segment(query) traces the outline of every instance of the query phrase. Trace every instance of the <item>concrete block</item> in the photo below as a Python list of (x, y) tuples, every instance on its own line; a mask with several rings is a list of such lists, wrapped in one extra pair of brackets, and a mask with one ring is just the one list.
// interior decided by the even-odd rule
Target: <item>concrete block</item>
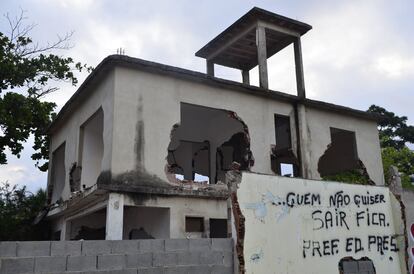
[(35, 264), (34, 269), (35, 273), (43, 273), (60, 272), (58, 271), (64, 272), (66, 269), (66, 256), (50, 256), (46, 257), (36, 257), (35, 260)]
[(233, 267), (217, 265), (211, 267), (211, 273), (218, 274), (233, 274)]
[(162, 267), (154, 267), (152, 268), (139, 268), (138, 270), (138, 274), (164, 274), (164, 268)]
[(200, 274), (209, 274), (213, 273), (214, 274), (214, 272), (211, 272), (211, 268), (210, 266), (206, 266), (198, 265), (196, 266), (188, 266), (187, 268), (187, 272), (193, 274), (193, 273)]
[(183, 266), (194, 265), (198, 265), (200, 261), (200, 253), (198, 252), (180, 252), (178, 253), (177, 254), (177, 265)]
[(173, 252), (169, 252), (165, 253), (153, 253), (153, 263), (152, 265), (157, 267), (158, 266), (175, 266), (177, 263), (177, 253)]
[(42, 256), (50, 256), (50, 250), (51, 242), (49, 241), (40, 241), (32, 242), (28, 241), (26, 242), (17, 242), (17, 256), (19, 257)]
[(97, 256), (68, 256), (67, 259), (67, 271), (85, 271), (96, 270), (97, 262)]
[(343, 269), (345, 273), (357, 273), (358, 271), (358, 263), (355, 261), (343, 261), (342, 263)]
[(108, 255), (99, 255), (98, 258), (97, 269), (100, 270), (113, 270), (124, 269), (126, 264), (125, 255), (117, 254), (112, 254)]
[(234, 254), (231, 252), (223, 252), (223, 264), (226, 266), (233, 266), (234, 262)]
[(29, 273), (33, 273), (34, 269), (34, 258), (5, 258), (1, 259), (1, 264), (0, 273), (3, 274), (18, 274)]
[(164, 273), (167, 274), (189, 274), (189, 268), (185, 266), (174, 266), (170, 267), (165, 267), (164, 269)]
[(233, 251), (233, 242), (231, 238), (213, 238), (212, 241), (212, 250), (223, 251)]
[(52, 241), (51, 244), (51, 256), (68, 256), (66, 255), (73, 256), (77, 256), (81, 255), (81, 251), (82, 243), (81, 241)]
[(15, 243), (17, 242), (0, 242), (0, 258), (3, 257), (16, 257), (17, 244)]
[[(64, 273), (71, 274), (137, 274), (137, 270), (135, 269), (124, 269), (120, 270), (110, 270), (106, 271), (104, 270), (90, 271), (72, 272), (66, 272)], [(58, 273), (61, 274), (63, 273)], [(50, 274), (49, 272), (48, 274)], [(56, 274), (58, 274), (57, 272)]]
[(148, 267), (152, 266), (152, 262), (153, 258), (152, 253), (143, 253), (141, 254), (127, 254), (126, 257), (126, 267), (129, 268), (139, 268)]
[(211, 251), (207, 252), (204, 252), (200, 253), (200, 264), (203, 265), (223, 265), (224, 261), (224, 257), (222, 252), (216, 251)]
[(211, 248), (211, 239), (192, 239), (190, 240), (189, 241), (189, 250), (192, 251), (209, 251)]
[(139, 249), (141, 253), (156, 252), (161, 252), (165, 251), (165, 240), (161, 239), (150, 239), (148, 240), (139, 240)]
[(90, 241), (82, 241), (82, 255), (95, 255), (110, 254), (111, 252), (111, 243), (110, 241), (98, 240), (92, 240)]
[(189, 249), (189, 240), (185, 239), (166, 239), (165, 242), (165, 250), (166, 252), (173, 251), (188, 251)]
[(139, 252), (139, 241), (135, 240), (122, 240), (118, 241), (111, 241), (111, 253), (114, 254), (134, 254)]

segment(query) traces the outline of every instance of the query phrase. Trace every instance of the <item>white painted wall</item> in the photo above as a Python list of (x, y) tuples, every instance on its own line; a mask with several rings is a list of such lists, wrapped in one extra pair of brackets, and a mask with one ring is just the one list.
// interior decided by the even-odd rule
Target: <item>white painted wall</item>
[[(275, 143), (274, 113), (291, 117), (292, 143), (296, 150), (296, 133), (292, 104), (272, 100), (235, 91), (212, 87), (197, 83), (160, 75), (124, 68), (116, 68), (115, 77), (115, 99), (114, 136), (112, 164), (112, 171), (116, 174), (135, 169), (137, 165), (136, 154), (133, 148), (136, 143), (136, 133), (131, 135), (131, 131), (137, 129), (137, 120), (143, 121), (144, 139), (143, 163), (146, 170), (166, 180), (165, 169), (167, 152), (172, 126), (181, 122), (180, 111), (180, 103), (188, 103), (203, 106), (234, 111), (248, 126), (251, 139), (251, 149), (256, 162), (251, 171), (268, 174), (272, 174), (270, 166), (270, 146)], [(384, 185), (378, 134), (375, 122), (344, 115), (334, 112), (329, 112), (311, 108), (306, 108), (305, 122), (309, 125), (303, 132), (308, 135), (307, 143), (302, 143), (303, 148), (309, 156), (304, 158), (308, 162), (309, 177), (313, 179), (320, 179), (317, 169), (318, 161), (330, 142), (330, 127), (335, 127), (356, 132), (357, 145), (359, 157), (364, 163), (372, 180), (379, 185)]]
[(371, 179), (378, 185), (384, 185), (384, 180), (382, 162), (377, 126), (375, 122), (371, 121), (320, 110), (312, 108), (306, 108), (306, 117), (308, 137), (307, 143), (308, 165), (308, 170), (311, 179), (321, 179), (317, 170), (319, 158), (323, 155), (328, 146), (331, 142), (330, 127), (338, 128), (355, 132), (358, 156), (365, 166)]
[[(387, 187), (367, 186), (272, 176), (243, 172), (241, 182), (237, 191), (238, 200), (245, 222), (244, 255), (247, 273), (263, 274), (280, 273), (298, 274), (307, 273), (311, 274), (332, 273), (339, 273), (338, 264), (342, 258), (350, 256), (356, 259), (367, 257), (373, 261), (377, 274), (392, 274), (406, 273), (404, 251), (404, 229), (400, 204)], [(368, 240), (370, 236), (389, 236), (383, 253), (378, 251), (376, 243), (369, 245)], [(311, 201), (311, 195), (320, 195), (320, 204), (316, 198), (314, 204), (298, 205), (297, 199), (292, 206), (292, 197), (309, 194), (307, 201)], [(343, 196), (349, 195), (349, 203), (336, 207), (330, 203), (330, 197), (342, 191)], [(378, 203), (367, 205), (358, 204), (359, 196), (368, 196), (378, 197)], [(325, 221), (326, 212), (332, 213), (332, 225), (321, 227), (321, 218)], [(385, 220), (379, 225), (374, 225), (372, 215), (377, 214), (375, 223), (379, 223), (379, 214), (383, 214)], [(360, 238), (362, 250), (356, 252), (354, 238)], [(308, 248), (310, 240), (312, 246), (320, 246), (319, 252)], [(343, 223), (339, 221), (337, 226), (336, 216), (342, 216)], [(367, 223), (367, 211), (371, 214), (370, 224)], [(394, 250), (390, 242), (394, 242), (399, 251)], [(358, 226), (357, 216), (365, 216), (360, 220)], [(396, 235), (396, 240), (391, 241), (390, 237)], [(332, 241), (337, 246), (332, 249)], [(347, 248), (347, 241), (351, 244)], [(382, 200), (379, 195), (384, 195)]]
[(124, 195), (119, 193), (110, 193), (108, 199), (108, 203), (106, 211), (106, 221), (105, 240), (123, 240), (123, 232), (124, 210)]
[[(271, 100), (239, 92), (212, 87), (193, 82), (185, 81), (179, 79), (123, 68), (116, 68), (115, 95), (114, 140), (113, 145), (112, 170), (115, 175), (136, 168), (136, 156), (133, 148), (136, 142), (136, 134), (131, 134), (131, 130), (137, 129), (137, 121), (140, 119), (144, 121), (144, 134), (145, 138), (144, 153), (144, 161), (145, 169), (163, 179), (167, 180), (164, 169), (166, 163), (167, 149), (170, 142), (170, 135), (173, 124), (180, 123), (180, 102), (188, 103), (215, 108), (235, 111), (240, 118), (247, 124), (252, 142), (251, 149), (255, 160), (255, 164), (252, 169), (258, 172), (272, 174), (270, 166), (270, 145), (275, 143), (274, 122), (274, 114), (277, 113), (293, 117), (293, 108), (290, 104)], [(291, 135), (295, 135), (294, 129)]]

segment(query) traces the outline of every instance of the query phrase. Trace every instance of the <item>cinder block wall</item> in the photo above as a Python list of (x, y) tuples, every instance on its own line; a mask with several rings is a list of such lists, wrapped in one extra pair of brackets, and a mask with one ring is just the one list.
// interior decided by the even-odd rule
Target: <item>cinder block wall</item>
[(74, 273), (81, 274), (104, 273), (125, 273), (129, 274), (154, 273), (175, 273), (180, 274), (191, 273), (202, 274), (206, 273), (225, 274), (233, 274), (233, 246), (232, 239), (158, 239), (152, 240), (100, 241), (55, 241), (33, 242), (0, 242), (0, 274), (41, 273)]

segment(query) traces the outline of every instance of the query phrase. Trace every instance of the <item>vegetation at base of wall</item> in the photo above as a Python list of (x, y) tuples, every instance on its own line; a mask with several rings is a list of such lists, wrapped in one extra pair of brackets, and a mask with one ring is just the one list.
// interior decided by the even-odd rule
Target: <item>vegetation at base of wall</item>
[(387, 185), (390, 180), (390, 166), (394, 166), (397, 167), (400, 174), (403, 188), (414, 190), (414, 187), (410, 180), (410, 175), (414, 174), (414, 152), (407, 147), (407, 143), (414, 144), (414, 126), (406, 124), (408, 119), (406, 116), (397, 116), (395, 113), (388, 111), (384, 108), (375, 105), (371, 105), (367, 112), (380, 114), (382, 118), (378, 124), (378, 128), (380, 140), (385, 181)]
[(40, 189), (34, 194), (26, 190), (26, 186), (20, 187), (16, 185), (12, 186), (7, 183), (0, 183), (0, 241), (14, 241), (37, 240), (47, 240), (49, 231), (47, 223), (42, 222), (38, 224), (34, 225), (33, 222), (40, 212), (44, 209), (46, 202), (46, 192), (42, 189)]
[(356, 184), (366, 185), (370, 184), (370, 180), (364, 175), (362, 171), (358, 169), (354, 169), (354, 170), (345, 171), (337, 173), (332, 175), (328, 175), (322, 176), (322, 180), (327, 181), (332, 181), (349, 183)]

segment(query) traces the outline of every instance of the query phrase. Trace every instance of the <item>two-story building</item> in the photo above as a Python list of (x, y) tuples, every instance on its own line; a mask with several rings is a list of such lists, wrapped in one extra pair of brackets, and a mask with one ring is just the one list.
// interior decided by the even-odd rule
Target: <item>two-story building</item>
[[(300, 37), (312, 29), (310, 25), (254, 7), (195, 54), (206, 59), (206, 74), (121, 55), (109, 55), (93, 71), (62, 109), (48, 130), (51, 139), (48, 190), (50, 209), (46, 217), (53, 223), (54, 239), (127, 239), (150, 238), (226, 237), (231, 233), (229, 192), (226, 182), (226, 172), (233, 169), (278, 176), (291, 176), (319, 180), (323, 177), (350, 170), (359, 170), (373, 184), (384, 185), (376, 116), (359, 110), (306, 98)], [(267, 59), (287, 47), (293, 47), (296, 70), (297, 96), (268, 89)], [(214, 64), (241, 70), (242, 82), (220, 79), (214, 76)], [(260, 87), (250, 85), (249, 72), (258, 65)]]

